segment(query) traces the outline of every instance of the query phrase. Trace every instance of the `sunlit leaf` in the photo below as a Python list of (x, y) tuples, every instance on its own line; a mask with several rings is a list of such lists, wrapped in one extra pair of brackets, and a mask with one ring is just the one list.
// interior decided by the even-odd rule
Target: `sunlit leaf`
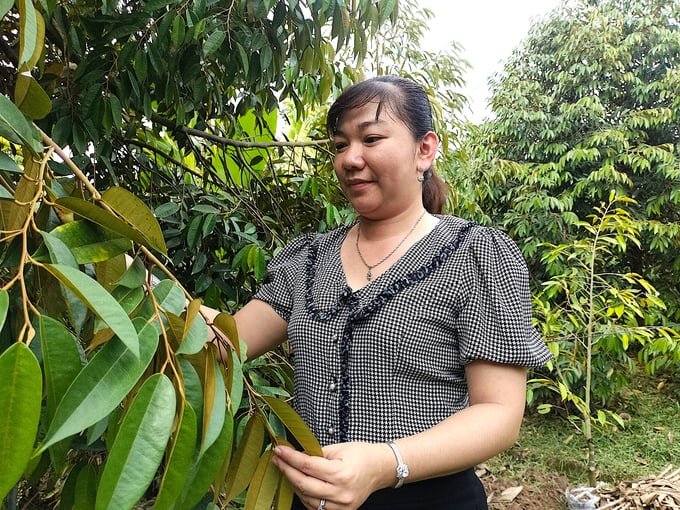
[(172, 382), (163, 374), (157, 373), (147, 379), (136, 394), (124, 418), (108, 457), (99, 482), (95, 510), (131, 510), (144, 494), (151, 483), (162, 460), (171, 431), (175, 413), (176, 396)]
[(57, 205), (73, 212), (132, 241), (143, 246), (155, 249), (155, 246), (139, 231), (131, 226), (127, 223), (110, 212), (92, 203), (82, 199), (74, 197), (64, 197), (56, 200)]
[(162, 253), (167, 253), (167, 250), (161, 228), (152, 211), (138, 198), (126, 189), (118, 187), (113, 187), (106, 190), (102, 195), (102, 199), (120, 216), (137, 230), (142, 233), (152, 247)]
[(3, 464), (0, 470), (0, 502), (20, 479), (29, 461), (37, 435), (42, 397), (42, 373), (36, 357), (24, 343), (14, 343), (0, 355), (0, 411), (0, 458)]
[(20, 73), (17, 77), (15, 87), (15, 99), (19, 108), (23, 113), (36, 120), (42, 119), (50, 113), (52, 107), (52, 103), (50, 97), (32, 76), (26, 73)]

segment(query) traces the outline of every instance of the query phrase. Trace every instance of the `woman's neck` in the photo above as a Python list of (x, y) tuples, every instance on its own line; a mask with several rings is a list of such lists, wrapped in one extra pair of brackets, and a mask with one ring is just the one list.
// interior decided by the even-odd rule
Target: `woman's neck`
[(367, 241), (378, 241), (403, 234), (417, 224), (424, 223), (428, 215), (423, 207), (419, 206), (407, 210), (395, 215), (385, 218), (376, 219), (363, 216), (358, 217), (361, 233), (361, 237)]

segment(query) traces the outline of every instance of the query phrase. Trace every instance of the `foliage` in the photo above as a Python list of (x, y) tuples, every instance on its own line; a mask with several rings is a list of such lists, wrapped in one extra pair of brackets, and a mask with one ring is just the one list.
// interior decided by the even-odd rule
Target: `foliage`
[[(92, 3), (84, 0), (67, 4), (18, 2), (0, 3), (3, 55), (0, 102), (0, 363), (6, 413), (0, 419), (0, 455), (14, 464), (0, 474), (0, 498), (15, 506), (19, 491), (27, 499), (49, 494), (63, 507), (132, 508), (138, 501), (155, 500), (155, 508), (188, 508), (237, 504), (250, 508), (290, 506), (292, 491), (270, 462), (272, 446), (290, 438), (311, 454), (320, 454), (319, 445), (287, 403), (291, 370), (285, 362), (247, 363), (232, 317), (225, 312), (208, 325), (193, 294), (202, 292), (209, 304), (235, 305), (263, 274), (266, 255), (293, 232), (318, 223), (318, 205), (324, 204), (327, 225), (344, 221), (345, 210), (330, 203), (337, 190), (328, 168), (324, 141), (276, 142), (278, 102), (287, 98), (297, 112), (326, 100), (335, 85), (354, 76), (351, 65), (341, 73), (329, 64), (354, 33), (365, 43), (396, 13), (396, 1), (359, 1), (350, 6), (328, 1), (286, 2), (265, 1)], [(219, 350), (205, 339), (211, 329), (228, 339)], [(147, 275), (152, 271), (164, 279), (152, 289)], [(190, 291), (178, 284), (187, 273)], [(367, 49), (355, 44), (357, 57)], [(294, 194), (312, 199), (293, 201)]]
[[(589, 453), (588, 473), (590, 485), (596, 486), (596, 462), (592, 428), (594, 423), (604, 426), (614, 423), (624, 426), (620, 417), (605, 406), (629, 384), (635, 365), (628, 351), (638, 349), (661, 334), (677, 344), (680, 335), (670, 328), (645, 325), (645, 318), (654, 316), (665, 308), (653, 286), (638, 274), (613, 272), (609, 270), (630, 245), (639, 245), (638, 231), (626, 206), (634, 205), (632, 199), (617, 198), (612, 192), (609, 202), (597, 208), (589, 222), (578, 222), (577, 226), (584, 230), (584, 235), (576, 241), (550, 246), (544, 257), (554, 273), (551, 279), (543, 283), (543, 291), (536, 296), (536, 307), (543, 334), (556, 358), (550, 366), (554, 379), (535, 379), (530, 382), (530, 389), (548, 388), (558, 394), (563, 402), (578, 412), (569, 419), (581, 422)], [(537, 407), (540, 412), (549, 412), (552, 404), (542, 404)]]
[[(633, 309), (625, 309), (624, 316), (637, 316), (641, 326), (658, 326), (656, 336), (643, 343), (641, 356), (649, 372), (680, 369), (680, 344), (663, 334), (664, 328), (676, 328), (680, 319), (680, 250), (680, 93), (680, 3), (652, 0), (570, 0), (535, 25), (504, 66), (504, 71), (491, 80), (493, 117), (472, 130), (450, 172), (455, 178), (456, 206), (461, 214), (501, 226), (517, 241), (529, 262), (534, 291), (565, 269), (551, 253), (556, 245), (578, 246), (582, 239), (582, 228), (594, 205), (606, 200), (612, 190), (619, 198), (631, 198), (626, 207), (640, 243), (627, 243), (626, 249), (608, 255), (607, 266), (612, 274), (636, 274), (657, 289), (664, 308), (645, 309), (642, 317)], [(610, 354), (622, 360), (626, 355), (623, 337), (612, 344)], [(563, 293), (551, 297), (553, 308), (571, 306)]]
[[(641, 371), (636, 374), (616, 405), (616, 409), (624, 421), (625, 429), (615, 424), (607, 428), (597, 428), (593, 430), (599, 462), (598, 480), (614, 487), (624, 481), (634, 481), (657, 474), (670, 465), (676, 466), (680, 446), (677, 441), (680, 434), (680, 406), (670, 375), (649, 375)], [(520, 480), (527, 491), (531, 485), (531, 480), (536, 478), (540, 488), (542, 483), (558, 476), (566, 477), (560, 490), (563, 495), (566, 487), (582, 485), (586, 463), (587, 447), (581, 434), (560, 413), (540, 414), (530, 411), (525, 417), (518, 441), (512, 448), (487, 463), (491, 472), (499, 478)]]

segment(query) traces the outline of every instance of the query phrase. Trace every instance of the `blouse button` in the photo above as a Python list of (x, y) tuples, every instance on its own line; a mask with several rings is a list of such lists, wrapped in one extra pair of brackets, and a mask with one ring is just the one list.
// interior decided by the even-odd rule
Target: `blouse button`
[(336, 433), (336, 429), (332, 426), (327, 429), (327, 434), (328, 432), (329, 437), (334, 437)]
[(329, 390), (332, 392), (336, 392), (338, 390), (338, 386), (336, 382), (337, 381), (332, 381), (329, 386)]
[(338, 343), (340, 338), (340, 334), (338, 333), (339, 334), (335, 334), (332, 339), (333, 343), (336, 344)]

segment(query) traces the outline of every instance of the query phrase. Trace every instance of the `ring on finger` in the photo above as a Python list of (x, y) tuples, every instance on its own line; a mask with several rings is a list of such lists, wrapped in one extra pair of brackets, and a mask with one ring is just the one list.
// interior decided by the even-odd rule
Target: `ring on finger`
[(325, 510), (326, 499), (325, 498), (321, 498), (319, 504), (317, 508), (317, 510)]

